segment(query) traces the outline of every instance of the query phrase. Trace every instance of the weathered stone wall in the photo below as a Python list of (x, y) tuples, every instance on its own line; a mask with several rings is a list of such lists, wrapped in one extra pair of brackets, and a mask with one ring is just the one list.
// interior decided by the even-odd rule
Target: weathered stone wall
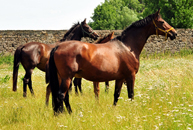
[[(21, 44), (25, 44), (25, 43), (34, 41), (35, 42), (40, 42), (48, 44), (50, 44), (54, 43), (62, 38), (67, 31), (68, 30), (6, 30), (4, 31), (0, 31), (0, 53), (2, 54), (9, 53), (13, 54), (16, 48)], [(160, 38), (154, 35), (149, 38), (144, 48), (144, 51), (149, 54), (150, 53), (158, 53), (167, 51), (171, 51), (173, 53), (185, 48), (189, 49), (193, 49), (193, 29), (177, 29), (178, 35), (176, 39), (176, 40), (171, 41), (170, 39), (166, 41), (164, 39), (166, 38), (161, 36)], [(96, 30), (96, 31), (99, 35), (103, 36), (110, 33), (110, 32), (114, 31), (115, 32), (115, 36), (117, 36), (121, 34), (122, 30), (111, 30), (113, 31), (108, 30)], [(92, 42), (96, 42), (88, 38), (83, 38), (82, 41)]]
[(160, 36), (162, 37), (160, 38), (155, 35), (150, 37), (147, 42), (145, 46), (145, 48), (144, 50), (148, 53), (154, 53), (167, 52), (169, 51), (173, 53), (178, 52), (183, 49), (192, 49), (193, 47), (193, 29), (176, 29), (176, 30), (178, 34), (177, 33), (177, 38), (174, 40), (170, 40), (170, 38), (167, 38), (169, 39), (165, 41), (165, 37), (164, 36)]

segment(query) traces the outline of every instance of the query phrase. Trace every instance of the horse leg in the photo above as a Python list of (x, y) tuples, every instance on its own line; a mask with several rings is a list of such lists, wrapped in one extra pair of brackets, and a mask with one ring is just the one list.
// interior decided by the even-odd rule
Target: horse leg
[(73, 82), (74, 84), (75, 90), (75, 94), (78, 95), (78, 88), (77, 90), (78, 82), (78, 78), (74, 78)]
[(54, 115), (60, 114), (59, 113), (59, 112), (62, 113), (63, 111), (63, 101), (59, 100), (59, 99), (52, 96), (52, 106), (54, 111)]
[(72, 83), (71, 81), (69, 88), (69, 92), (73, 91), (72, 90)]
[(23, 97), (26, 97), (27, 95), (27, 83), (30, 81), (24, 77), (27, 77), (25, 76), (24, 76), (23, 81)]
[[(59, 78), (58, 77), (56, 82), (53, 83), (55, 83), (57, 87), (52, 87), (50, 82), (50, 86), (52, 94), (52, 106), (54, 111), (54, 115), (58, 115), (59, 113), (63, 113), (63, 104), (64, 96), (60, 88), (62, 84), (63, 80), (62, 80)], [(61, 83), (59, 86), (59, 81), (61, 81)], [(55, 78), (54, 80), (56, 80)]]
[(68, 93), (69, 87), (71, 83), (71, 79), (64, 79), (66, 80), (62, 80), (62, 81), (59, 92), (59, 99), (62, 99), (64, 102), (69, 114), (73, 113), (72, 112), (71, 107), (69, 101), (69, 94)]
[(118, 101), (118, 97), (119, 98), (122, 86), (124, 80), (116, 80), (115, 82), (115, 86), (114, 99), (114, 104), (113, 104), (115, 107)]
[(72, 112), (71, 107), (69, 101), (69, 96), (68, 91), (65, 96), (65, 97), (64, 101), (69, 114), (73, 113)]
[(26, 97), (27, 95), (27, 85), (30, 85), (30, 87), (29, 87), (31, 92), (33, 92), (32, 86), (31, 79), (32, 70), (30, 69), (31, 70), (26, 70), (26, 73), (23, 79), (23, 97)]
[(29, 83), (28, 81), (28, 86), (32, 95), (34, 96), (34, 92), (32, 87), (32, 83), (31, 76), (30, 74)]
[(133, 74), (130, 78), (126, 79), (127, 88), (128, 94), (128, 98), (131, 98), (132, 101), (134, 98), (134, 86), (135, 78), (135, 74)]
[(98, 101), (99, 99), (99, 94), (100, 90), (99, 86), (99, 82), (93, 82), (94, 89), (95, 97)]
[(82, 78), (74, 78), (73, 82), (75, 87), (75, 94), (78, 94), (78, 88), (81, 94), (82, 93), (81, 84)]
[(109, 91), (109, 82), (107, 80), (105, 83), (106, 89), (105, 87), (105, 92), (108, 93)]
[(61, 91), (60, 90), (60, 86), (62, 83), (62, 79), (56, 74), (58, 73), (54, 73), (57, 71), (53, 70), (55, 71), (52, 76), (54, 77), (50, 78), (50, 81), (49, 86), (51, 90), (52, 94), (52, 106), (54, 111), (54, 115), (58, 115), (58, 114), (63, 112), (63, 100), (64, 98)]
[(78, 78), (78, 85), (77, 83), (80, 93), (82, 93), (81, 84), (82, 78)]
[(51, 91), (50, 85), (49, 83), (46, 89), (46, 106), (48, 106), (49, 102), (49, 98)]

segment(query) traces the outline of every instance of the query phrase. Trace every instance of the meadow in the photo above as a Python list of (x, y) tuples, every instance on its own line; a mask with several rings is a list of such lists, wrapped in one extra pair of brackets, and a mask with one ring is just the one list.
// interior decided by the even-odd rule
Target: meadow
[(0, 130), (5, 130), (9, 129), (18, 130), (40, 130), (38, 129), (48, 130), (52, 129), (59, 130), (71, 129), (76, 130), (86, 130), (90, 129), (95, 130), (103, 129), (108, 130), (127, 130), (125, 129), (134, 130), (167, 130), (193, 130), (193, 56), (192, 51), (188, 51), (183, 51), (174, 54), (164, 53), (166, 54), (143, 55), (141, 56), (139, 73), (136, 76), (134, 92), (135, 93), (133, 102), (128, 99), (126, 86), (123, 85), (120, 97), (116, 107), (113, 107), (114, 81), (110, 81), (110, 88), (109, 93), (105, 93), (105, 83), (100, 83), (100, 93), (99, 102), (95, 99), (92, 82), (83, 80), (82, 83), (83, 94), (75, 95), (74, 88), (70, 94), (70, 101), (73, 113), (70, 116), (66, 111), (58, 116), (54, 116), (52, 108), (51, 97), (47, 108), (45, 105), (45, 93), (46, 87), (44, 73), (37, 69), (34, 70), (32, 80), (35, 96), (31, 95), (28, 88), (27, 98), (23, 98), (23, 84), (22, 80), (25, 72), (21, 65), (19, 69), (18, 84), (18, 88), (17, 92), (12, 92), (12, 80), (13, 56), (1, 56), (0, 61)]

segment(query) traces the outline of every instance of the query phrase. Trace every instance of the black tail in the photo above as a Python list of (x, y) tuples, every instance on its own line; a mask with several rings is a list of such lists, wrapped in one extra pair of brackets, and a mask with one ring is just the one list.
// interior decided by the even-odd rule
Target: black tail
[(54, 59), (54, 54), (58, 47), (57, 45), (55, 48), (53, 48), (50, 54), (49, 65), (49, 78), (52, 94), (52, 100), (53, 108), (54, 112), (60, 112), (58, 111), (62, 112), (63, 110), (63, 101), (61, 101), (58, 99), (59, 87), (59, 83), (58, 79), (57, 70)]
[(18, 72), (19, 64), (21, 60), (21, 52), (24, 47), (23, 45), (20, 45), (16, 50), (14, 54), (14, 59), (13, 74), (13, 91), (16, 91), (17, 89), (17, 82)]

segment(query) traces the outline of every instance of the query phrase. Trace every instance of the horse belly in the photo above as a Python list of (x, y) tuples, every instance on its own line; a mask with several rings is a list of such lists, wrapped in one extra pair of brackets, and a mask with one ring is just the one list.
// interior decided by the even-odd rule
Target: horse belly
[(119, 79), (121, 77), (123, 77), (117, 74), (103, 73), (97, 73), (99, 74), (95, 73), (85, 73), (83, 74), (76, 74), (75, 77), (81, 78), (81, 77), (91, 81), (103, 82), (108, 81)]
[(92, 66), (88, 66), (84, 69), (83, 69), (75, 74), (75, 77), (80, 78), (82, 77), (88, 80), (92, 81), (96, 81), (101, 82), (113, 80), (118, 79), (122, 77), (121, 73), (117, 70), (120, 70), (114, 66), (110, 65), (112, 66), (101, 66), (103, 65), (99, 66), (95, 65), (96, 66), (92, 65), (94, 66), (90, 65)]
[[(108, 51), (105, 52), (101, 50), (97, 52), (95, 52), (96, 54), (92, 56), (93, 57), (88, 60), (86, 60), (80, 65), (79, 63), (80, 70), (82, 70), (77, 73), (77, 76), (81, 76), (86, 79), (89, 80), (94, 81), (98, 81), (100, 82), (113, 80), (118, 78), (121, 77), (120, 66), (119, 61), (116, 56), (112, 52)], [(101, 53), (102, 52), (104, 53)]]

